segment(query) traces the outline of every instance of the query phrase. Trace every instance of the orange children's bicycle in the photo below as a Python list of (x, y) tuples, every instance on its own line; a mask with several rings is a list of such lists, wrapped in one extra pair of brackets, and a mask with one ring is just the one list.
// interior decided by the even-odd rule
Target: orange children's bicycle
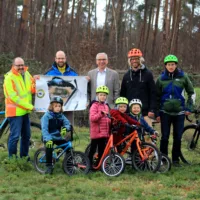
[[(138, 171), (147, 171), (156, 172), (160, 168), (161, 160), (161, 155), (158, 149), (153, 145), (149, 143), (143, 142), (140, 139), (138, 135), (138, 127), (137, 127), (133, 125), (130, 127), (134, 130), (127, 136), (116, 144), (112, 148), (119, 151), (120, 155), (122, 156), (127, 153), (131, 154), (132, 160), (132, 166)], [(136, 144), (133, 153), (130, 153), (128, 150), (133, 142)], [(85, 152), (87, 156), (90, 148), (90, 144), (89, 144), (85, 151)], [(94, 159), (94, 163), (97, 157), (97, 154), (95, 154)]]
[[(138, 127), (134, 125), (130, 125), (133, 130), (132, 132), (123, 139), (116, 144), (114, 145), (117, 147), (118, 147), (125, 144), (120, 153), (122, 155), (124, 155), (128, 150), (133, 142), (135, 143), (135, 147), (132, 154), (132, 164), (135, 169), (139, 171), (147, 171), (156, 172), (160, 168), (161, 160), (161, 155), (159, 151), (156, 146), (149, 143), (144, 142), (143, 143), (139, 137), (140, 133), (138, 131)], [(142, 130), (141, 132), (141, 138), (142, 136)]]
[[(93, 163), (93, 169), (98, 170), (101, 168), (104, 173), (108, 176), (112, 177), (120, 175), (124, 170), (125, 168), (125, 161), (123, 157), (118, 153), (117, 153), (116, 149), (113, 144), (113, 134), (115, 133), (113, 129), (111, 129), (111, 132), (106, 146), (103, 154), (98, 164), (96, 166), (96, 163), (98, 159), (98, 155), (99, 154), (95, 153)], [(90, 144), (89, 144), (86, 151), (86, 155), (88, 155), (90, 150)], [(108, 117), (112, 119), (109, 115)]]

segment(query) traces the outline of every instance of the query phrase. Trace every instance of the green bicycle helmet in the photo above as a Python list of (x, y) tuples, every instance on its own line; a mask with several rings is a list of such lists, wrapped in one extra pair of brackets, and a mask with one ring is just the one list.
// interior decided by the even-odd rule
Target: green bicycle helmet
[(100, 86), (96, 89), (96, 93), (104, 93), (109, 94), (109, 88), (106, 86)]
[(116, 99), (115, 103), (116, 105), (119, 104), (124, 104), (128, 105), (128, 99), (124, 97), (120, 97)]
[(167, 64), (169, 62), (173, 62), (178, 63), (178, 59), (175, 55), (171, 55), (171, 54), (167, 56), (164, 58), (164, 64)]
[(63, 105), (63, 101), (61, 97), (59, 96), (55, 96), (51, 98), (50, 103), (60, 103), (62, 107)]

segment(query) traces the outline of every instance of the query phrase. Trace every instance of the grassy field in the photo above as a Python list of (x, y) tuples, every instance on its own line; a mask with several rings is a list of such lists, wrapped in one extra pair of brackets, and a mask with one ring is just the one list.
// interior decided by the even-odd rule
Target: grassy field
[[(94, 172), (84, 176), (74, 176), (70, 177), (65, 174), (62, 169), (62, 161), (56, 164), (53, 176), (47, 175), (41, 175), (37, 172), (35, 170), (31, 163), (27, 163), (25, 160), (19, 159), (6, 164), (4, 159), (7, 159), (7, 148), (0, 148), (0, 200), (64, 200), (68, 199), (77, 200), (79, 199), (84, 200), (116, 200), (175, 200), (200, 199), (200, 194), (199, 190), (200, 186), (200, 154), (191, 154), (196, 162), (194, 165), (184, 165), (179, 168), (172, 167), (171, 171), (165, 174), (155, 173), (140, 173), (127, 166), (123, 174), (118, 177), (111, 178), (106, 176), (101, 172)], [(89, 142), (89, 130), (86, 128), (75, 128), (79, 138), (74, 142), (75, 150), (82, 150), (83, 152)], [(34, 153), (42, 144), (40, 143), (41, 134), (33, 130), (32, 137), (36, 142), (36, 147), (30, 150), (31, 159), (33, 159)], [(196, 88), (198, 101), (200, 97), (200, 89)], [(5, 136), (0, 140), (6, 145), (7, 138)], [(160, 130), (159, 125), (156, 125), (155, 129)], [(170, 152), (172, 140), (170, 140), (169, 151)]]
[[(7, 157), (7, 149), (0, 148), (0, 158), (1, 162), (0, 171), (0, 199), (5, 200), (41, 200), (45, 199), (54, 200), (79, 199), (86, 200), (101, 199), (108, 200), (112, 199), (125, 200), (146, 200), (144, 199), (153, 200), (157, 199), (160, 200), (200, 199), (199, 187), (200, 183), (200, 165), (184, 166), (180, 168), (172, 168), (171, 171), (165, 174), (154, 173), (141, 173), (134, 171), (131, 167), (127, 166), (124, 173), (117, 177), (110, 178), (106, 176), (101, 172), (95, 172), (84, 176), (82, 175), (70, 177), (63, 173), (61, 162), (57, 163), (53, 175), (41, 175), (35, 171), (32, 165), (24, 160), (19, 159), (17, 163), (14, 161), (6, 165), (4, 161)], [(83, 151), (89, 142), (89, 130), (85, 128), (76, 128), (77, 134), (78, 132), (79, 140), (74, 141), (75, 149)], [(34, 151), (41, 145), (39, 140), (40, 136), (40, 133), (33, 132), (33, 138), (37, 141), (36, 148), (30, 150), (30, 155), (33, 159)], [(6, 144), (6, 139), (4, 136), (3, 140)]]

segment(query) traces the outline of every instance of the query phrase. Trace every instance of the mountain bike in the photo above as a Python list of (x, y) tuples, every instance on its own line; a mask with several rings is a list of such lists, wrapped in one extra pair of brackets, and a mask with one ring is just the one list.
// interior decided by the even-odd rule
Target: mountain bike
[[(62, 164), (63, 169), (65, 173), (71, 176), (71, 175), (78, 174), (86, 174), (89, 172), (90, 168), (90, 163), (88, 157), (83, 153), (79, 151), (74, 151), (72, 144), (73, 136), (73, 128), (72, 126), (70, 140), (65, 143), (61, 145), (57, 145), (57, 146), (53, 148), (53, 155), (52, 159), (53, 167), (57, 161), (58, 162), (60, 158), (64, 155), (64, 158)], [(34, 166), (37, 171), (42, 174), (46, 174), (45, 173), (47, 169), (46, 164), (46, 152), (45, 147), (42, 147), (37, 150), (34, 155)]]
[[(0, 139), (4, 137), (5, 135), (6, 139), (6, 143), (8, 147), (8, 142), (10, 134), (10, 129), (9, 122), (8, 118), (4, 117), (5, 113), (5, 111), (0, 111), (0, 117), (1, 115), (3, 119), (2, 120), (0, 124)], [(41, 132), (41, 126), (40, 124), (33, 121), (30, 121), (31, 131), (31, 133), (36, 132)], [(35, 141), (32, 139), (30, 139), (30, 143), (29, 147), (32, 148), (35, 146)], [(3, 143), (0, 144), (1, 147), (5, 148), (5, 144)]]
[[(183, 131), (181, 147), (180, 159), (186, 164), (191, 164), (200, 163), (200, 144), (198, 140), (199, 140), (200, 134), (200, 120), (198, 119), (200, 115), (200, 110), (195, 110), (193, 111), (196, 122), (185, 126)], [(192, 120), (188, 117), (190, 116), (186, 116), (186, 120), (190, 122), (192, 122)]]

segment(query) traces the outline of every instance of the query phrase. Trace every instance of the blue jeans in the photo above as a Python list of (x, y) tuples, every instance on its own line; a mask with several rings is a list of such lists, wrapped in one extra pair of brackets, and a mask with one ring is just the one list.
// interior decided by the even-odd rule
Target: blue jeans
[(175, 162), (179, 162), (179, 159), (181, 147), (181, 141), (184, 125), (184, 123), (185, 115), (177, 115), (173, 116), (165, 113), (160, 113), (161, 125), (161, 131), (162, 135), (160, 145), (160, 151), (165, 154), (168, 155), (168, 147), (170, 132), (171, 125), (173, 125), (173, 139), (172, 156), (172, 161)]
[(28, 156), (29, 150), (29, 144), (31, 135), (30, 128), (30, 124), (29, 115), (28, 114), (21, 116), (9, 117), (10, 129), (10, 135), (8, 143), (8, 149), (9, 157), (12, 157), (13, 155), (17, 156), (17, 144), (19, 140), (19, 139), (21, 135), (20, 144), (20, 157), (24, 157)]

